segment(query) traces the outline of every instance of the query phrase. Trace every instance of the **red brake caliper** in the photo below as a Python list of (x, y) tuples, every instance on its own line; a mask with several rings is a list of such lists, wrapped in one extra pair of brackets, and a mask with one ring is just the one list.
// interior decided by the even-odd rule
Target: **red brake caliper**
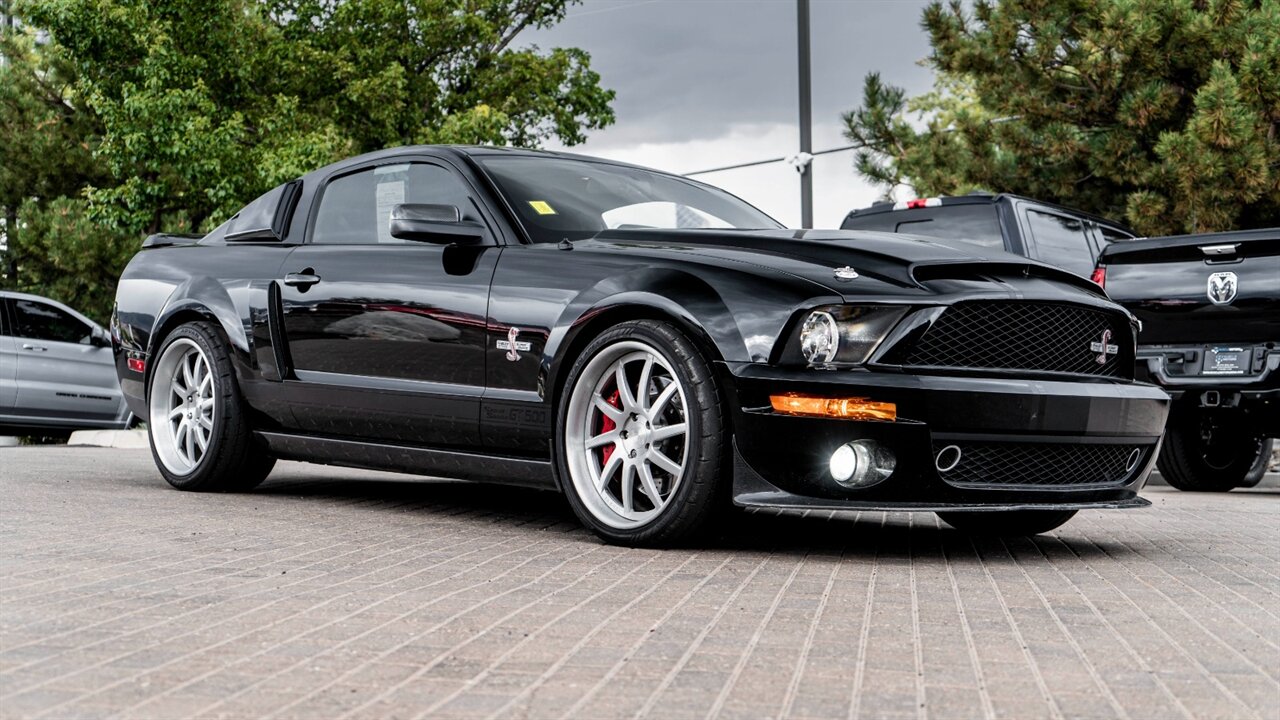
[[(600, 434), (606, 433), (612, 431), (616, 428), (616, 423), (609, 417), (601, 412)], [(620, 393), (616, 388), (613, 393), (604, 399), (611, 405), (616, 408), (620, 408)], [(602, 449), (602, 466), (608, 462), (611, 456), (616, 449), (614, 445), (609, 445)]]

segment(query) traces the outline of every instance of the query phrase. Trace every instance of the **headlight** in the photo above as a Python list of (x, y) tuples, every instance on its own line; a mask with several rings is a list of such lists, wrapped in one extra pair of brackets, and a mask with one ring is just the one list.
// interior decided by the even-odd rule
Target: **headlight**
[(839, 348), (839, 329), (833, 315), (824, 311), (814, 311), (805, 319), (800, 334), (801, 350), (807, 362), (811, 364), (825, 364), (833, 361)]
[(865, 362), (884, 338), (907, 312), (908, 308), (897, 306), (876, 306), (845, 305), (819, 308), (811, 312), (804, 320), (799, 335), (801, 354), (810, 365), (845, 364), (861, 364)]

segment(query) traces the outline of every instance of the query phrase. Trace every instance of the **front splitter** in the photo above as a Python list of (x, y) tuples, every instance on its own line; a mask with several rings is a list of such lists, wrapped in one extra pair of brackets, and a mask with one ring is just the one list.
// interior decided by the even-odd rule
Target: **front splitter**
[(1034, 510), (1056, 511), (1090, 509), (1131, 509), (1151, 506), (1150, 501), (1140, 497), (1134, 497), (1126, 500), (1099, 502), (953, 504), (884, 502), (848, 500), (836, 500), (801, 496), (781, 491), (738, 494), (733, 499), (734, 505), (745, 508), (756, 508), (839, 511), (942, 512), (988, 512)]

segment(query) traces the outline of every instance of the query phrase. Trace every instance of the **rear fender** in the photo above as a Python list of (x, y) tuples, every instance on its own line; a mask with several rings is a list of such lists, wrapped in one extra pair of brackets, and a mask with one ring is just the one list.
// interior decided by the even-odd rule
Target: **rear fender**
[(159, 351), (165, 337), (174, 329), (185, 322), (184, 318), (194, 313), (218, 324), (230, 344), (233, 354), (247, 362), (252, 346), (245, 330), (246, 320), (240, 314), (225, 287), (218, 281), (208, 277), (196, 277), (187, 280), (176, 286), (157, 318), (148, 349), (148, 355), (152, 356)]

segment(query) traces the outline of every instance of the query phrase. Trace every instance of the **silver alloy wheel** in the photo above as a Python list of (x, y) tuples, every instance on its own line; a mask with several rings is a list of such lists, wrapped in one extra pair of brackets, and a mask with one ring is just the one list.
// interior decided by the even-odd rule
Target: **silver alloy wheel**
[(217, 405), (215, 380), (208, 357), (195, 342), (181, 337), (167, 347), (153, 373), (149, 406), (151, 436), (158, 456), (168, 470), (176, 475), (190, 474), (198, 467), (209, 447)]
[(675, 371), (659, 351), (643, 342), (628, 340), (609, 345), (589, 361), (571, 390), (565, 425), (566, 463), (577, 495), (595, 518), (614, 529), (637, 528), (655, 519), (668, 504), (686, 475), (689, 449), (688, 411), (684, 389)]

